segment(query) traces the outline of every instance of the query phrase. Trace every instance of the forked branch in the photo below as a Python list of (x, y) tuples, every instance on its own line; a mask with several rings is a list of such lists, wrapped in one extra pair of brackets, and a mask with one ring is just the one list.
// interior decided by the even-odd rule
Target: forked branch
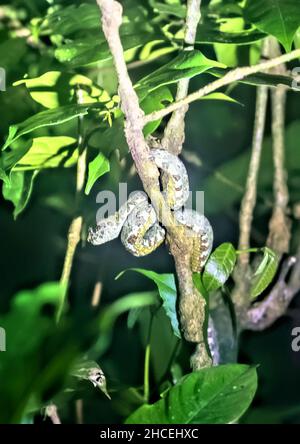
[[(165, 200), (160, 190), (159, 175), (158, 169), (150, 157), (150, 150), (143, 135), (144, 117), (139, 105), (138, 98), (128, 74), (122, 44), (120, 38), (119, 31), (122, 21), (122, 6), (115, 0), (96, 0), (102, 12), (102, 28), (110, 48), (118, 78), (121, 105), (125, 118), (125, 136), (139, 176), (148, 195), (159, 219), (167, 230), (170, 249), (175, 261), (180, 290), (180, 304), (181, 323), (185, 338), (189, 341), (204, 345), (202, 329), (204, 317), (204, 311), (202, 306), (199, 302), (199, 295), (193, 285), (191, 267), (192, 240), (184, 226), (176, 224), (174, 217)], [(194, 364), (195, 369), (203, 365), (210, 365), (211, 361), (205, 346), (200, 345), (201, 355)]]

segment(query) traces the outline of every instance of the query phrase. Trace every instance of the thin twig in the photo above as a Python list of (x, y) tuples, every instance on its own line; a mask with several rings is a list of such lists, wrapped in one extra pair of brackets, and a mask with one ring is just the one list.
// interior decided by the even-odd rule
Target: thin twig
[(244, 194), (241, 205), (239, 221), (239, 228), (240, 232), (239, 241), (239, 250), (246, 250), (246, 252), (238, 256), (238, 263), (235, 272), (235, 287), (232, 293), (232, 298), (239, 318), (243, 317), (249, 303), (249, 262), (250, 258), (249, 253), (251, 231), (253, 218), (253, 214), (256, 202), (257, 194), (257, 182), (262, 150), (265, 125), (268, 94), (268, 90), (266, 86), (262, 86), (257, 89), (255, 120), (251, 156)]
[[(273, 181), (274, 195), (274, 203), (272, 216), (269, 225), (269, 234), (267, 244), (282, 257), (283, 253), (288, 252), (291, 233), (291, 224), (287, 215), (289, 198), (287, 182), (287, 178), (285, 170), (285, 118), (286, 96), (286, 87), (280, 84), (272, 94), (272, 122), (274, 177)], [(284, 262), (279, 278), (270, 292), (262, 301), (257, 303), (249, 309), (244, 320), (242, 320), (244, 328), (254, 330), (263, 330), (273, 324), (277, 319), (283, 315), (292, 299), (300, 288), (300, 277), (299, 279), (300, 266), (299, 261), (300, 257), (298, 254), (298, 258), (291, 257)], [(278, 42), (274, 38), (270, 38), (269, 52), (271, 57), (278, 57), (281, 53)], [(286, 74), (286, 68), (283, 63), (272, 70), (276, 74)], [(286, 283), (286, 277), (291, 268), (293, 268), (289, 284)]]
[[(185, 116), (188, 110), (188, 105), (186, 105), (174, 111), (166, 127), (162, 141), (162, 147), (176, 155), (180, 154), (185, 138)], [(201, 0), (188, 0), (187, 5), (186, 25), (184, 42), (186, 46), (185, 46), (184, 51), (190, 51), (194, 49), (197, 27), (201, 17), (200, 7), (201, 5)], [(188, 93), (190, 78), (184, 78), (179, 81), (177, 88), (176, 101), (183, 99), (187, 96)]]
[(144, 125), (150, 122), (161, 119), (181, 107), (189, 104), (224, 86), (228, 85), (234, 82), (239, 81), (255, 73), (266, 71), (283, 63), (289, 62), (300, 57), (300, 48), (291, 52), (271, 60), (266, 61), (253, 66), (243, 67), (237, 68), (228, 72), (228, 73), (221, 78), (207, 85), (195, 92), (190, 94), (185, 98), (175, 102), (161, 110), (153, 112), (145, 116), (143, 120)]
[[(244, 317), (249, 305), (249, 293), (251, 269), (250, 268), (250, 241), (252, 226), (253, 216), (257, 198), (257, 184), (261, 158), (265, 128), (268, 97), (268, 88), (265, 86), (259, 86), (257, 90), (256, 105), (251, 156), (246, 180), (245, 189), (239, 215), (239, 249), (245, 252), (238, 256), (238, 260), (234, 275), (235, 282), (235, 286), (232, 293), (232, 299), (235, 305), (235, 309), (239, 320)], [(268, 55), (269, 41), (267, 38), (263, 43), (262, 55)]]
[[(253, 217), (253, 213), (256, 202), (257, 192), (257, 183), (261, 157), (265, 127), (268, 93), (267, 87), (263, 86), (257, 89), (256, 107), (254, 129), (251, 157), (247, 177), (244, 196), (242, 200), (240, 214), (240, 225), (239, 250), (247, 250), (250, 246), (250, 236)], [(245, 253), (239, 256), (239, 261), (241, 265), (246, 266), (249, 264), (249, 253)]]
[[(269, 225), (268, 245), (280, 255), (284, 253), (288, 252), (291, 234), (291, 224), (289, 218), (287, 217), (289, 197), (287, 181), (287, 175), (285, 169), (285, 122), (286, 96), (287, 90), (285, 86), (279, 85), (272, 93), (272, 133), (273, 153), (274, 175), (273, 185), (274, 191), (274, 200), (273, 213)], [(281, 54), (279, 45), (275, 38), (271, 38), (270, 51), (272, 57), (276, 57)], [(286, 74), (286, 67), (282, 64), (272, 70), (276, 74)]]
[(103, 288), (102, 282), (98, 281), (97, 281), (95, 285), (93, 293), (92, 298), (91, 304), (94, 308), (99, 306), (102, 292), (102, 288)]
[[(102, 28), (109, 46), (117, 73), (119, 84), (119, 94), (121, 101), (121, 106), (125, 116), (125, 136), (139, 176), (161, 223), (167, 228), (169, 245), (171, 253), (174, 257), (181, 291), (180, 298), (180, 304), (181, 324), (187, 340), (197, 343), (204, 340), (202, 330), (204, 315), (202, 311), (203, 306), (198, 304), (199, 297), (194, 286), (189, 285), (192, 279), (191, 264), (191, 257), (193, 246), (193, 240), (188, 234), (188, 229), (182, 225), (178, 226), (160, 190), (159, 172), (157, 167), (150, 157), (150, 150), (143, 136), (144, 114), (140, 108), (138, 98), (128, 74), (119, 32), (122, 21), (122, 7), (116, 0), (96, 0), (102, 12)], [(207, 350), (203, 350), (204, 357), (201, 361), (210, 360)], [(193, 306), (188, 305), (186, 301), (193, 301)], [(188, 313), (184, 310), (188, 306)]]
[(81, 399), (77, 399), (75, 403), (76, 417), (76, 424), (83, 424), (83, 400)]
[[(60, 280), (63, 287), (63, 292), (57, 313), (57, 321), (59, 321), (64, 309), (65, 309), (67, 293), (76, 249), (80, 241), (83, 219), (81, 215), (79, 215), (72, 220), (68, 233), (68, 239), (62, 274)], [(78, 207), (85, 180), (86, 172), (86, 162), (87, 150), (85, 144), (83, 132), (83, 116), (80, 116), (78, 122), (78, 145), (79, 155), (77, 164), (76, 185), (76, 202)], [(77, 100), (79, 104), (82, 103), (82, 89), (77, 89)]]

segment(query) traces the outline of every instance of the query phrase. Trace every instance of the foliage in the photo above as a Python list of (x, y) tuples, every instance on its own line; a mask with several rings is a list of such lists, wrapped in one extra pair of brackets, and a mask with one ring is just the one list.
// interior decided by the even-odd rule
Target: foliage
[(11, 309), (8, 313), (1, 316), (1, 323), (9, 340), (6, 352), (1, 355), (0, 372), (1, 378), (1, 423), (11, 423), (19, 422), (25, 415), (40, 409), (46, 404), (57, 391), (63, 387), (72, 364), (81, 351), (82, 346), (88, 338), (88, 332), (79, 336), (75, 326), (69, 321), (56, 327), (55, 323), (54, 314), (63, 290), (58, 283), (46, 283), (34, 290), (22, 291), (13, 298)]
[(243, 365), (227, 365), (214, 368), (206, 369), (185, 376), (158, 401), (152, 405), (145, 405), (141, 407), (128, 418), (126, 423), (157, 424), (163, 423), (176, 424), (221, 424), (233, 422), (239, 419), (239, 418), (247, 408), (252, 400), (256, 389), (256, 370)]
[[(99, 8), (93, 0), (70, 2), (66, 0), (48, 2), (12, 0), (9, 4), (0, 6), (0, 60), (6, 74), (6, 91), (0, 93), (1, 118), (0, 127), (0, 179), (2, 187), (0, 218), (1, 271), (0, 327), (5, 328), (8, 340), (7, 351), (0, 354), (0, 423), (18, 423), (37, 418), (49, 402), (55, 402), (65, 422), (76, 422), (71, 413), (75, 400), (85, 398), (87, 422), (178, 423), (192, 424), (246, 422), (248, 409), (258, 388), (256, 367), (242, 364), (227, 364), (191, 373), (188, 363), (189, 348), (182, 337), (178, 311), (178, 285), (173, 265), (163, 247), (149, 258), (136, 260), (125, 253), (116, 242), (95, 250), (85, 245), (87, 228), (95, 219), (97, 191), (116, 191), (119, 184), (126, 181), (131, 189), (139, 187), (124, 133), (124, 117), (110, 52), (101, 27)], [(284, 53), (299, 45), (300, 8), (297, 0), (202, 0), (202, 19), (197, 29), (195, 49), (182, 51), (186, 2), (178, 0), (125, 0), (121, 38), (130, 75), (145, 115), (161, 110), (176, 100), (176, 86), (181, 79), (190, 79), (193, 91), (225, 75), (231, 68), (259, 62), (263, 40), (270, 35), (278, 40)], [(271, 136), (265, 137), (258, 186), (258, 206), (253, 247), (248, 251), (237, 250), (237, 210), (243, 194), (249, 164), (253, 122), (253, 102), (257, 85), (266, 85), (273, 88), (281, 83), (290, 89), (295, 79), (291, 74), (267, 72), (253, 75), (206, 96), (192, 105), (186, 121), (186, 150), (183, 154), (193, 188), (205, 191), (205, 212), (212, 218), (215, 234), (215, 246), (203, 270), (193, 278), (207, 301), (207, 316), (213, 310), (216, 293), (228, 297), (233, 287), (234, 268), (241, 255), (251, 253), (264, 255), (251, 272), (251, 300), (261, 299), (273, 283), (280, 265), (280, 256), (265, 245), (266, 223), (272, 203), (272, 161)], [(296, 90), (289, 98), (289, 114), (286, 126), (286, 164), (291, 205), (298, 205), (300, 160), (298, 145), (300, 126), (297, 101), (299, 97)], [(81, 239), (69, 285), (70, 303), (60, 323), (55, 322), (55, 309), (66, 288), (58, 284), (71, 217), (83, 215)], [(253, 347), (241, 346), (251, 362), (263, 362), (261, 371), (268, 385), (273, 381), (258, 338)], [(83, 147), (86, 152), (87, 169), (81, 194), (76, 194), (75, 177)], [(259, 391), (263, 406), (272, 417), (268, 403), (277, 404), (278, 381), (268, 391)], [(162, 135), (165, 123), (160, 119), (145, 125), (145, 137)], [(88, 390), (91, 369), (103, 370), (105, 384), (95, 384), (100, 390)], [(91, 293), (96, 280), (103, 284), (99, 308), (90, 305)], [(288, 403), (294, 404), (294, 389), (290, 388)], [(287, 381), (292, 366), (287, 364), (285, 371)], [(249, 418), (257, 416), (255, 408), (249, 410)], [(276, 422), (281, 422), (280, 415), (275, 408)]]

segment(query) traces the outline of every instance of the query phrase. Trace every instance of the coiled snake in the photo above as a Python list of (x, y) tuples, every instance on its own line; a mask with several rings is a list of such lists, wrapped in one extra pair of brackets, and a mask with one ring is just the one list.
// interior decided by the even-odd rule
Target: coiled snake
[[(156, 249), (164, 242), (166, 235), (165, 229), (159, 223), (155, 211), (144, 192), (134, 192), (129, 198), (125, 204), (120, 207), (119, 211), (108, 217), (99, 221), (96, 227), (89, 229), (88, 240), (92, 245), (101, 245), (118, 237), (121, 232), (121, 242), (129, 252), (138, 257), (148, 255)], [(200, 271), (204, 265), (212, 249), (213, 235), (212, 227), (205, 216), (191, 209), (183, 208), (189, 197), (189, 180), (185, 166), (178, 157), (162, 149), (151, 149), (151, 156), (161, 172), (161, 178), (163, 193), (168, 205), (173, 212), (177, 222), (186, 226), (193, 232), (193, 242), (192, 267), (193, 271)]]

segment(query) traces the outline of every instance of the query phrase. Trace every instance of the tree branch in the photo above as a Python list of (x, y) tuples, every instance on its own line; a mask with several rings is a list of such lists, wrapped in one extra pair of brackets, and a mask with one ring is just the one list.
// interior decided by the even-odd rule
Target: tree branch
[[(68, 235), (67, 246), (62, 273), (60, 281), (64, 288), (61, 300), (58, 307), (57, 314), (57, 321), (59, 321), (65, 307), (69, 283), (76, 249), (80, 241), (83, 221), (81, 214), (73, 219), (69, 228)], [(87, 150), (85, 146), (83, 131), (83, 116), (80, 116), (78, 120), (78, 132), (79, 136), (78, 141), (78, 145), (79, 155), (77, 164), (76, 185), (76, 206), (78, 208), (81, 195), (84, 185), (86, 173), (86, 162)], [(82, 104), (82, 91), (79, 87), (77, 90), (77, 102)]]
[[(286, 87), (280, 84), (272, 93), (272, 132), (273, 152), (274, 174), (273, 184), (274, 194), (274, 203), (273, 210), (269, 225), (269, 234), (267, 242), (268, 246), (277, 252), (280, 257), (289, 250), (289, 245), (291, 234), (291, 222), (287, 216), (289, 197), (285, 167), (285, 117), (286, 95)], [(254, 330), (263, 330), (273, 324), (277, 319), (283, 315), (292, 299), (300, 288), (300, 280), (299, 276), (300, 268), (299, 261), (300, 257), (291, 257), (284, 262), (279, 278), (268, 296), (262, 301), (257, 303), (247, 311), (245, 318), (242, 321), (244, 328)], [(281, 54), (279, 45), (275, 38), (269, 38), (269, 53), (272, 58), (277, 57)], [(272, 70), (276, 74), (286, 74), (286, 68), (283, 63)], [(294, 267), (289, 284), (286, 283), (286, 277), (289, 271), (293, 267)]]
[(291, 61), (300, 57), (300, 48), (289, 53), (268, 61), (257, 64), (258, 65), (237, 68), (228, 72), (228, 73), (221, 78), (209, 84), (195, 92), (189, 95), (185, 98), (175, 102), (163, 109), (149, 114), (144, 117), (143, 124), (145, 125), (150, 122), (161, 119), (181, 107), (189, 104), (224, 86), (243, 79), (252, 74), (259, 72), (266, 71), (279, 65)]
[[(274, 193), (274, 200), (273, 213), (269, 225), (268, 245), (280, 255), (284, 253), (288, 252), (291, 234), (291, 223), (287, 215), (288, 209), (289, 195), (287, 183), (287, 176), (285, 170), (285, 122), (286, 94), (287, 90), (285, 86), (279, 85), (272, 93), (272, 126), (273, 148), (274, 179), (273, 183)], [(270, 53), (272, 57), (276, 57), (281, 54), (279, 45), (275, 38), (271, 38)], [(272, 71), (277, 74), (286, 74), (286, 66), (282, 64)]]
[(97, 0), (98, 5), (102, 13), (102, 28), (111, 51), (119, 83), (119, 94), (121, 101), (122, 110), (125, 116), (125, 136), (138, 173), (142, 181), (145, 190), (151, 199), (153, 205), (160, 216), (164, 218), (164, 224), (170, 228), (175, 225), (173, 217), (167, 206), (163, 197), (160, 191), (159, 178), (159, 171), (155, 164), (150, 157), (150, 151), (143, 134), (143, 112), (140, 108), (138, 98), (131, 81), (129, 77), (123, 53), (123, 49), (119, 34), (119, 29), (122, 23), (122, 8), (121, 4), (113, 0)]
[(205, 319), (205, 312), (206, 302), (195, 286), (193, 280), (193, 275), (191, 267), (191, 258), (194, 246), (192, 239), (192, 235), (186, 237), (184, 248), (179, 248), (176, 242), (170, 240), (170, 250), (174, 258), (179, 285), (180, 294), (179, 307), (181, 326), (186, 340), (197, 344), (196, 350), (191, 359), (191, 365), (194, 371), (202, 368), (211, 366), (212, 362), (206, 348), (203, 331)]
[[(242, 200), (240, 212), (239, 223), (240, 234), (239, 239), (239, 250), (247, 250), (250, 246), (250, 238), (253, 218), (253, 214), (256, 202), (257, 192), (257, 181), (260, 164), (265, 126), (268, 95), (268, 88), (264, 86), (257, 88), (256, 108), (252, 148), (250, 163), (246, 181), (245, 192)], [(238, 256), (238, 262), (235, 271), (235, 287), (232, 294), (232, 298), (237, 312), (238, 318), (242, 318), (248, 307), (249, 301), (249, 276), (251, 271), (249, 264), (250, 257), (248, 251)]]
[[(261, 157), (266, 118), (268, 95), (268, 89), (265, 85), (257, 88), (256, 106), (254, 124), (252, 147), (250, 162), (246, 181), (245, 190), (241, 204), (239, 219), (239, 250), (245, 250), (249, 249), (254, 209), (256, 204), (257, 194), (257, 183)], [(244, 317), (249, 305), (249, 296), (250, 276), (251, 272), (250, 265), (250, 256), (247, 251), (238, 257), (238, 262), (234, 273), (235, 281), (235, 287), (232, 293), (232, 299), (234, 303), (237, 314), (239, 320)], [(270, 40), (266, 39), (263, 45), (262, 55), (267, 55)]]
[[(102, 28), (110, 48), (119, 81), (119, 94), (121, 101), (121, 106), (125, 116), (125, 136), (139, 176), (161, 223), (167, 228), (170, 251), (174, 257), (181, 291), (180, 298), (181, 325), (187, 340), (198, 343), (203, 341), (202, 322), (204, 314), (198, 302), (199, 296), (191, 283), (192, 276), (191, 267), (192, 240), (187, 229), (182, 225), (178, 226), (160, 190), (159, 175), (158, 169), (150, 157), (150, 150), (143, 135), (144, 117), (139, 105), (138, 98), (128, 74), (119, 32), (122, 21), (122, 6), (115, 0), (96, 0), (102, 13)], [(201, 362), (210, 362), (210, 358), (204, 346), (201, 357)], [(193, 313), (190, 306), (186, 301), (191, 301), (194, 305), (197, 297), (197, 307)], [(189, 312), (185, 313), (188, 308)]]
[[(180, 154), (185, 138), (185, 116), (188, 110), (188, 105), (186, 105), (174, 111), (166, 127), (162, 141), (162, 147), (176, 155)], [(188, 0), (187, 5), (186, 25), (184, 42), (186, 46), (185, 45), (184, 51), (190, 51), (194, 49), (197, 27), (201, 17), (200, 7), (201, 5), (201, 0)], [(187, 97), (190, 79), (187, 78), (179, 80), (177, 88), (176, 102)]]
[[(273, 324), (279, 318), (284, 315), (290, 303), (294, 297), (300, 290), (300, 250), (299, 248), (298, 256), (293, 258), (293, 256), (286, 260), (282, 268), (282, 270), (278, 280), (271, 292), (264, 300), (253, 305), (253, 307), (248, 310), (246, 318), (242, 322), (242, 328), (256, 331), (260, 331), (264, 330)], [(286, 278), (291, 268), (292, 270), (291, 276), (288, 283), (286, 283)]]
[[(250, 236), (253, 217), (253, 213), (256, 202), (257, 192), (257, 182), (262, 150), (265, 126), (268, 95), (268, 88), (264, 86), (257, 88), (256, 109), (251, 157), (244, 194), (242, 201), (240, 213), (240, 224), (239, 250), (249, 249), (250, 245)], [(249, 263), (249, 253), (244, 253), (239, 256), (239, 263), (244, 269)]]

